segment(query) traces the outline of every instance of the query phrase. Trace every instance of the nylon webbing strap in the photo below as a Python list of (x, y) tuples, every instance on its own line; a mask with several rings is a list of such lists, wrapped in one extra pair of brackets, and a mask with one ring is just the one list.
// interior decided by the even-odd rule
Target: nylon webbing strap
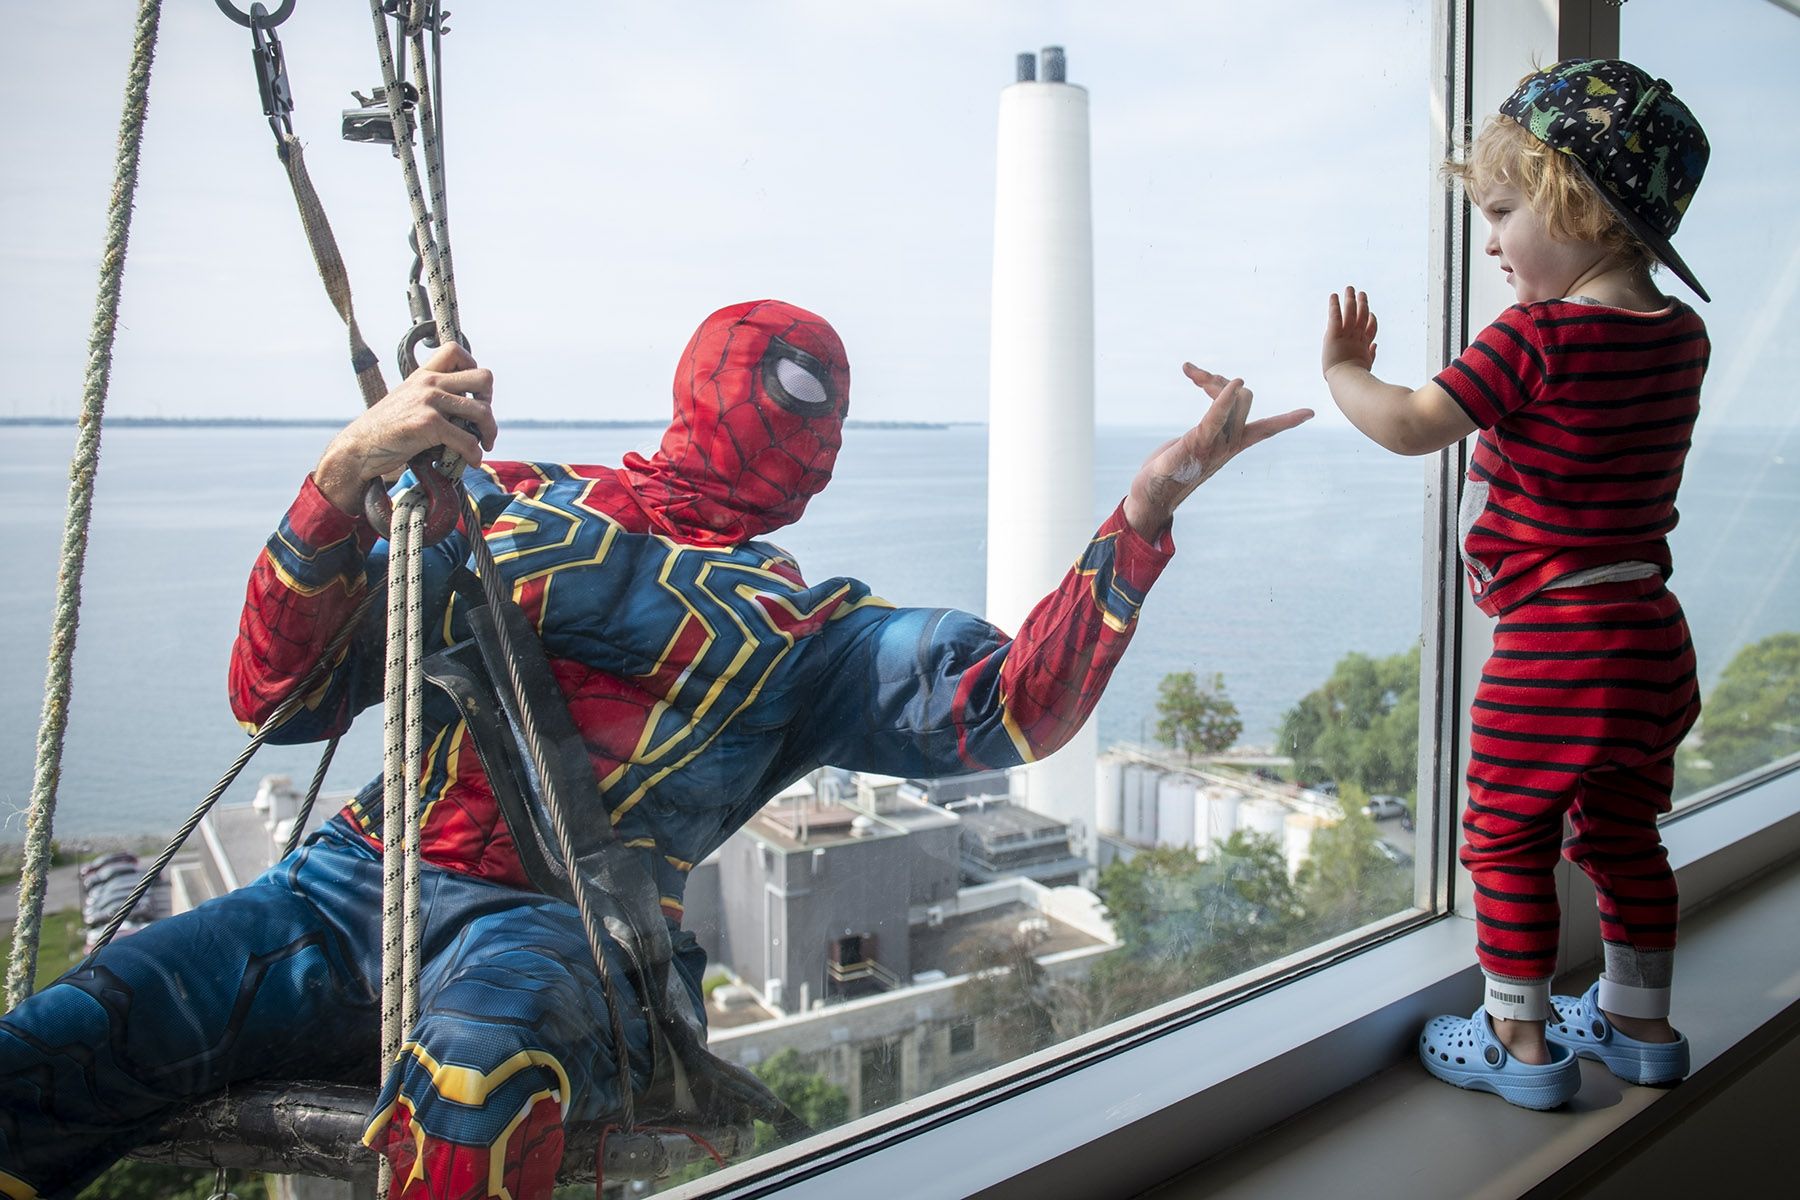
[(388, 392), (376, 355), (364, 339), (355, 317), (347, 270), (329, 221), (305, 165), (303, 146), (293, 134), (282, 134), (279, 141), (278, 153), (288, 176), (310, 251), (329, 299), (346, 326), (352, 367), (365, 406), (373, 405)]

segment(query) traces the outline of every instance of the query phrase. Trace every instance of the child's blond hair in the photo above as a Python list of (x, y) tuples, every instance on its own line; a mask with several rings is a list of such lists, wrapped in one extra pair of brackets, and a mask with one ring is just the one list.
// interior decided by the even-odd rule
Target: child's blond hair
[(1517, 189), (1556, 240), (1596, 242), (1623, 265), (1651, 270), (1658, 264), (1655, 255), (1620, 219), (1570, 157), (1553, 149), (1508, 116), (1491, 116), (1461, 160), (1445, 161), (1444, 174), (1461, 182), (1473, 201), (1493, 185), (1506, 183)]

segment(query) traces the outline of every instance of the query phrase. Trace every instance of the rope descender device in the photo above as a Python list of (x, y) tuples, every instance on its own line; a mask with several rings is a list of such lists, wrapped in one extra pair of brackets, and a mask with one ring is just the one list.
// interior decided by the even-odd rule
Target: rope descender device
[[(462, 508), (460, 484), (442, 474), (435, 451), (425, 451), (414, 457), (408, 464), (416, 485), (427, 496), (426, 520), (422, 537), (425, 545), (433, 544), (448, 536), (458, 525)], [(391, 538), (393, 507), (392, 500), (381, 479), (372, 479), (364, 494), (364, 514), (377, 533), (385, 539)]]

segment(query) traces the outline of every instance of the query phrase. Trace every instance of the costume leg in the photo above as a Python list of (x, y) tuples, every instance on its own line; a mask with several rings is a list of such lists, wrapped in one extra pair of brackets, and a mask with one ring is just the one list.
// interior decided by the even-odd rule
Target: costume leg
[(334, 875), (331, 853), (314, 844), (302, 849), (253, 883), (184, 914), (165, 919), (110, 945), (86, 968), (74, 970), (0, 1019), (0, 1196), (72, 1195), (177, 1109), (230, 1083), (258, 1076), (319, 1076), (372, 1058), (375, 1009), (357, 954), (307, 896), (308, 877)]
[[(616, 1057), (605, 999), (575, 909), (566, 904), (435, 872), (420, 1018), (380, 1096), (364, 1142), (389, 1156), (399, 1196), (407, 1200), (466, 1200), (507, 1195), (514, 1200), (547, 1200), (563, 1155), (562, 1120), (595, 1121), (617, 1112)], [(633, 1074), (639, 1090), (647, 1083), (651, 1068), (648, 1035), (617, 953), (610, 960), (624, 1007)], [(496, 892), (507, 898), (504, 906), (493, 906)]]

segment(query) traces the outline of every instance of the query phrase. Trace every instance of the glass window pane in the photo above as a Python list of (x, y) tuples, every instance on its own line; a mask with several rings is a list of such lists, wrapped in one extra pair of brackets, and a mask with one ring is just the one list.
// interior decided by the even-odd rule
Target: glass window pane
[[(1182, 361), (1249, 380), (1260, 416), (1309, 405), (1317, 419), (1232, 463), (1180, 512), (1175, 553), (1094, 716), (1089, 802), (1075, 815), (1042, 812), (1038, 774), (998, 771), (951, 779), (810, 771), (691, 871), (684, 924), (707, 952), (702, 986), (712, 1049), (754, 1071), (820, 1129), (882, 1110), (1296, 957), (1411, 909), (1426, 848), (1414, 846), (1417, 781), (1425, 465), (1375, 447), (1333, 408), (1317, 367), (1326, 294), (1349, 283), (1367, 290), (1381, 319), (1381, 373), (1416, 386), (1427, 377), (1428, 223), (1435, 181), (1427, 0), (1164, 5), (1130, 14), (1067, 5), (1047, 31), (1038, 5), (937, 6), (885, 3), (781, 26), (762, 13), (591, 10), (561, 31), (590, 54), (584, 71), (542, 73), (543, 46), (498, 17), (469, 17), (445, 51), (458, 266), (469, 335), (501, 380), (499, 459), (607, 464), (657, 447), (675, 353), (701, 314), (749, 295), (785, 295), (836, 322), (856, 371), (856, 409), (828, 491), (775, 537), (812, 583), (850, 575), (896, 605), (986, 608), (990, 442), (987, 411), (997, 112), (1017, 54), (1058, 38), (1089, 101), (1096, 417), (1091, 462), (1049, 464), (1093, 485), (1085, 533), (1111, 514), (1143, 460), (1205, 411)], [(58, 829), (71, 842), (164, 834), (243, 743), (220, 687), (250, 565), (354, 397), (335, 325), (294, 232), (237, 44), (220, 21), (216, 44), (168, 39), (158, 71), (206, 84), (160, 91), (134, 231), (135, 264), (109, 415), (154, 420), (108, 427)], [(0, 196), (5, 259), (38, 284), (0, 339), (29, 369), (13, 411), (65, 423), (17, 430), (0, 467), (0, 512), (21, 583), (0, 596), (0, 717), (0, 816), (23, 826), (69, 444), (92, 272), (76, 191), (103, 196), (117, 109), (83, 94), (81, 176)], [(304, 92), (295, 116), (357, 283), (364, 330), (403, 328), (404, 212), (387, 152), (339, 146), (327, 80), (366, 88), (368, 64), (298, 18), (283, 30)], [(253, 809), (258, 774), (310, 777), (316, 748), (274, 747), (225, 799), (244, 835), (220, 887), (264, 868), (292, 789)], [(344, 741), (327, 778), (327, 814), (379, 770), (380, 715), (367, 711)], [(54, 62), (64, 36), (40, 21), (19, 44)], [(20, 161), (41, 155), (41, 129), (0, 130)], [(256, 378), (271, 407), (247, 412), (243, 378)], [(232, 419), (275, 415), (322, 423), (244, 427)], [(219, 95), (243, 101), (242, 121), (218, 119)], [(108, 680), (153, 679), (155, 701)], [(224, 425), (156, 424), (158, 418), (223, 418)]]
[(1680, 499), (1681, 523), (1670, 539), (1677, 569), (1671, 583), (1683, 600), (1693, 634), (1703, 691), (1703, 717), (1677, 759), (1677, 803), (1800, 752), (1800, 521), (1800, 419), (1792, 402), (1800, 349), (1791, 332), (1800, 317), (1800, 228), (1793, 198), (1800, 193), (1800, 131), (1791, 120), (1759, 117), (1800, 111), (1800, 15), (1765, 0), (1720, 0), (1700, 11), (1677, 0), (1638, 0), (1621, 10), (1623, 56), (1669, 81), (1705, 127), (1712, 148), (1706, 174), (1673, 242), (1714, 300), (1703, 308), (1713, 351)]

